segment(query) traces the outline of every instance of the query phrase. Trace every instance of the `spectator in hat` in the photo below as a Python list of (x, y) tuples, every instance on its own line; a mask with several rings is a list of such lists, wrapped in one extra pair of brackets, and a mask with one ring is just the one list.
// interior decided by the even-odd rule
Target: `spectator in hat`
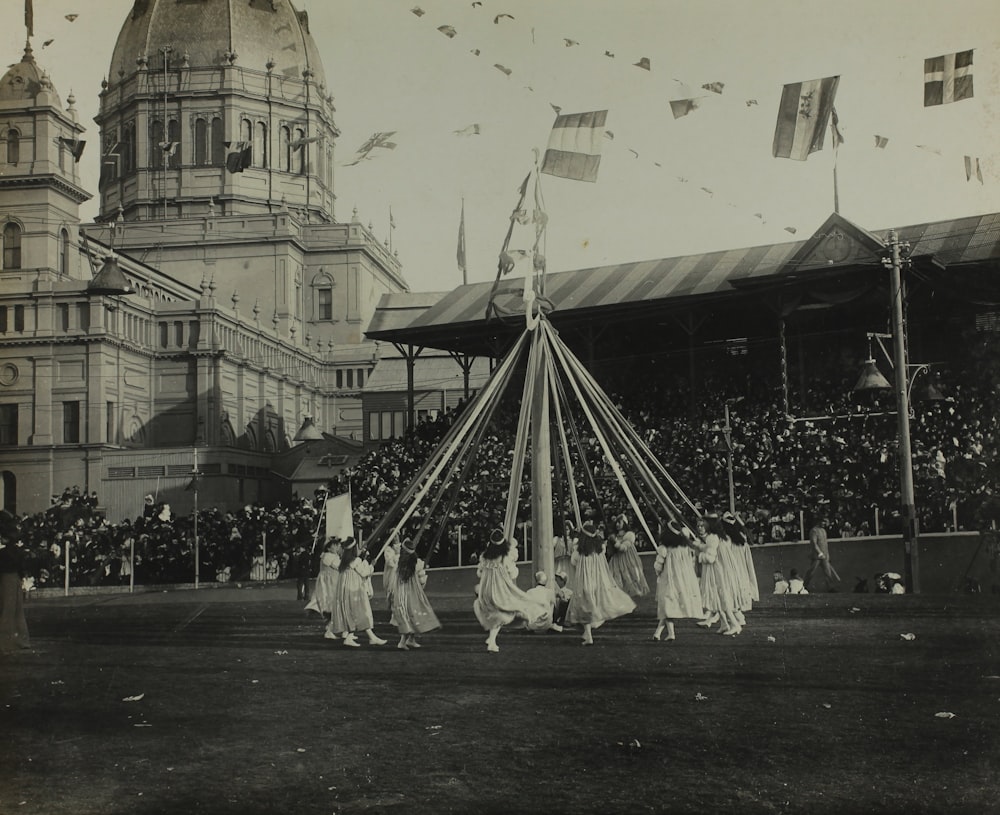
[(822, 570), (826, 581), (826, 586), (829, 591), (836, 591), (835, 582), (839, 583), (841, 579), (830, 559), (825, 517), (818, 516), (809, 533), (809, 538), (812, 549), (811, 554), (811, 564), (804, 577), (804, 586), (808, 591), (812, 579), (818, 569)]
[(400, 638), (397, 648), (403, 650), (420, 648), (421, 644), (417, 640), (417, 636), (440, 628), (441, 624), (428, 599), (424, 589), (427, 579), (427, 569), (424, 561), (417, 556), (412, 540), (408, 537), (401, 543), (397, 566), (393, 576), (394, 584), (390, 590), (392, 617), (392, 622), (397, 628)]
[(804, 582), (796, 569), (791, 569), (788, 581), (788, 594), (801, 595), (809, 594), (808, 590), (805, 587)]
[(530, 623), (525, 623), (525, 627), (534, 632), (545, 631), (553, 627), (553, 617), (555, 601), (554, 591), (549, 587), (547, 574), (539, 569), (534, 576), (534, 586), (525, 592), (528, 597), (547, 608), (548, 612), (544, 617)]
[(588, 520), (581, 529), (576, 552), (572, 555), (575, 577), (574, 593), (566, 617), (567, 623), (583, 625), (583, 645), (593, 645), (593, 630), (607, 622), (635, 611), (636, 604), (614, 581), (605, 555), (606, 543), (592, 521)]
[(782, 571), (778, 570), (773, 573), (774, 586), (772, 593), (776, 595), (786, 594), (789, 593), (789, 583), (785, 578)]
[(573, 591), (568, 585), (568, 576), (566, 572), (562, 570), (557, 570), (555, 574), (556, 585), (555, 586), (555, 604), (553, 612), (553, 621), (552, 630), (560, 632), (566, 629), (566, 617), (569, 605), (573, 595)]
[(550, 617), (551, 610), (547, 605), (538, 603), (516, 585), (517, 572), (516, 551), (501, 529), (495, 529), (491, 534), (489, 542), (483, 551), (477, 570), (479, 580), (477, 595), (474, 605), (474, 612), (483, 629), (489, 633), (486, 642), (488, 652), (498, 652), (497, 635), (502, 627), (520, 619), (531, 624), (540, 624), (540, 621)]

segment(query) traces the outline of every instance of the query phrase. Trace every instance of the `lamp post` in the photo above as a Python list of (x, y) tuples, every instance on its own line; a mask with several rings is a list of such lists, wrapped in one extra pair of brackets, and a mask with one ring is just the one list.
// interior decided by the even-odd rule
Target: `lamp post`
[(198, 490), (200, 475), (197, 446), (193, 450), (193, 469), (192, 473), (193, 503), (194, 512), (193, 517), (194, 557), (194, 583), (195, 589), (199, 588), (200, 568), (198, 524)]
[(731, 400), (726, 400), (724, 407), (724, 425), (720, 429), (716, 424), (713, 430), (722, 434), (721, 440), (717, 439), (716, 443), (712, 446), (713, 452), (722, 452), (726, 453), (727, 467), (729, 512), (736, 514), (735, 500), (734, 465), (733, 447), (731, 435), (730, 404)]
[(889, 257), (883, 259), (883, 263), (890, 269), (890, 286), (892, 329), (895, 362), (894, 366), (894, 385), (897, 399), (898, 449), (900, 476), (901, 513), (903, 525), (904, 563), (904, 581), (908, 592), (919, 593), (918, 526), (915, 508), (911, 443), (909, 416), (909, 393), (905, 315), (903, 307), (903, 290), (901, 268), (901, 245), (894, 229), (888, 233)]

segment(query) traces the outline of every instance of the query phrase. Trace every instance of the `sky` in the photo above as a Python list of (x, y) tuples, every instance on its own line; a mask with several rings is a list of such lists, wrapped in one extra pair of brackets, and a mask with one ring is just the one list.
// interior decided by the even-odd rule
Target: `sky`
[[(591, 183), (541, 175), (541, 188), (548, 225), (543, 249), (550, 272), (797, 240), (811, 235), (834, 210), (833, 154), (828, 133), (823, 150), (800, 161), (772, 157), (772, 141), (783, 84), (840, 75), (835, 105), (844, 139), (836, 156), (841, 215), (880, 235), (890, 228), (1000, 210), (1000, 6), (993, 0), (823, 0), (424, 0), (297, 0), (296, 7), (308, 11), (337, 113), (336, 218), (349, 221), (354, 212), (397, 252), (412, 291), (446, 291), (463, 282), (456, 258), (459, 222), (464, 200), (468, 282), (492, 281), (520, 183), (546, 148), (557, 106), (565, 113), (608, 110), (598, 181)], [(71, 90), (90, 145), (81, 162), (83, 186), (97, 193), (96, 102), (120, 27), (133, 0), (34, 0), (36, 57), (65, 101)], [(974, 98), (924, 108), (924, 59), (974, 48)], [(379, 131), (394, 131), (395, 149), (376, 149), (369, 159), (349, 167), (363, 141)], [(24, 29), (6, 25), (0, 39), (11, 63), (21, 58)], [(698, 108), (675, 120), (669, 101), (696, 97)], [(984, 181), (966, 178), (964, 156), (978, 157)], [(85, 220), (96, 214), (96, 199), (82, 207)], [(23, 0), (0, 0), (18, 12)], [(721, 95), (701, 87), (722, 82)], [(875, 135), (889, 139), (884, 148), (876, 148)], [(454, 28), (450, 38), (438, 26)]]

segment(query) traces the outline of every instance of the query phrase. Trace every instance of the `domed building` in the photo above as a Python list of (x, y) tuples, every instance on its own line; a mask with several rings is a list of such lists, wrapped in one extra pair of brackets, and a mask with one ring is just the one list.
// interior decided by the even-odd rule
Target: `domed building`
[[(70, 95), (65, 106), (28, 46), (0, 82), (0, 218), (3, 248), (0, 276), (0, 426), (2, 507), (15, 512), (38, 512), (68, 485), (95, 492), (112, 520), (136, 515), (148, 493), (184, 512), (192, 506), (191, 474), (197, 458), (202, 501), (220, 507), (279, 498), (306, 487), (295, 474), (309, 469), (315, 481), (359, 451), (364, 427), (360, 392), (378, 360), (376, 346), (363, 335), (381, 296), (409, 291), (397, 257), (357, 219), (336, 220), (334, 204), (336, 128), (333, 99), (306, 15), (285, 0), (135, 0), (122, 25), (100, 93), (97, 136), (87, 144)], [(79, 161), (101, 162), (99, 213), (94, 223), (80, 226), (79, 205), (92, 196), (79, 185)]]

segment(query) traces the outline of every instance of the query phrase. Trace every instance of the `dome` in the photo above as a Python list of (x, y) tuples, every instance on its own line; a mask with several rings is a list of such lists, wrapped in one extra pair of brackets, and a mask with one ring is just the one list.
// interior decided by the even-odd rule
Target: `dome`
[(318, 50), (309, 32), (307, 13), (297, 11), (289, 0), (136, 0), (121, 29), (113, 53), (109, 74), (111, 81), (134, 72), (138, 58), (145, 56), (152, 71), (162, 67), (162, 47), (170, 46), (170, 67), (176, 67), (184, 62), (191, 68), (222, 65), (230, 62), (247, 69), (265, 71), (268, 62), (273, 62), (273, 72), (301, 80), (304, 71), (312, 71), (313, 83), (325, 86), (326, 81)]
[(43, 91), (52, 94), (57, 105), (61, 107), (54, 89), (46, 73), (40, 69), (35, 60), (29, 43), (25, 46), (25, 51), (21, 61), (11, 66), (0, 81), (0, 102), (35, 102), (38, 95)]

